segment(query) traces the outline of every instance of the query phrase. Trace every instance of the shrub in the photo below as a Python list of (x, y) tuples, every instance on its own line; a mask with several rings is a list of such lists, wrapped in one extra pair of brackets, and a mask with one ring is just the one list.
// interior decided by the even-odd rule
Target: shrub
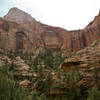
[(93, 87), (89, 92), (89, 94), (87, 100), (100, 100), (100, 90), (97, 89), (97, 87)]
[(17, 83), (13, 80), (11, 79), (6, 75), (2, 72), (0, 70), (0, 100), (25, 100), (26, 96), (26, 94), (24, 90), (20, 87), (18, 83)]

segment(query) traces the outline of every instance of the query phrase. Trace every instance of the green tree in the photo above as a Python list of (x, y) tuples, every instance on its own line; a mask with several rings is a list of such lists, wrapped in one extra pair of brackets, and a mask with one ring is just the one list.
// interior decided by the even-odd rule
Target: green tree
[(97, 65), (94, 65), (93, 73), (93, 77), (94, 85), (98, 87), (100, 90), (100, 83), (99, 85), (100, 76), (99, 75), (100, 69), (95, 66)]
[(26, 96), (26, 94), (24, 90), (20, 87), (18, 83), (17, 83), (13, 80), (7, 77), (9, 76), (5, 75), (1, 72), (0, 73), (0, 100), (25, 100)]
[(89, 94), (87, 100), (100, 100), (100, 90), (97, 89), (97, 87), (93, 87), (89, 92)]

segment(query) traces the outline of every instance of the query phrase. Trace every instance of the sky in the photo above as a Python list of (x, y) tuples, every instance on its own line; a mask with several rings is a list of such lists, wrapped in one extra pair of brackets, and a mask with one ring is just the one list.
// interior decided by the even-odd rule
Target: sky
[(6, 15), (10, 8), (15, 7), (16, 7), (30, 14), (34, 18), (38, 21), (42, 22), (42, 23), (54, 26), (61, 27), (65, 29), (70, 30), (82, 29), (91, 22), (94, 18), (99, 12), (100, 8), (100, 0), (0, 0), (0, 15), (1, 17), (5, 15)]

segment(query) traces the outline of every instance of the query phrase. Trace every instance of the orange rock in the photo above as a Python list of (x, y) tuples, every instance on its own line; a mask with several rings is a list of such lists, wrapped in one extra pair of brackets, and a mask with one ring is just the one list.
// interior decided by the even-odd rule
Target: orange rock
[(84, 48), (85, 47), (89, 45), (95, 40), (99, 39), (100, 37), (100, 13), (99, 15), (95, 17), (94, 21), (87, 26), (87, 27), (82, 30), (78, 30), (68, 31), (64, 29), (58, 27), (54, 27), (42, 24), (43, 23), (38, 22), (28, 14), (21, 10), (17, 8), (12, 8), (4, 18), (0, 18), (0, 48), (3, 49), (7, 50), (11, 50), (11, 49), (15, 51), (16, 50), (20, 51), (29, 52), (35, 53), (36, 52), (36, 48), (48, 48), (46, 49), (60, 48), (60, 50), (66, 54), (66, 55), (72, 52), (74, 52)]

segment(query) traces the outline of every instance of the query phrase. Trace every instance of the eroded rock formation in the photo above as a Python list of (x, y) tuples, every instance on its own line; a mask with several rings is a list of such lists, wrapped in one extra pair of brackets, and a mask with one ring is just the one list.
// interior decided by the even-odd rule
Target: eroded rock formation
[(80, 74), (82, 78), (80, 81), (80, 84), (83, 84), (87, 87), (89, 87), (93, 85), (93, 72), (95, 68), (98, 70), (97, 76), (100, 78), (100, 71), (99, 73), (100, 69), (100, 40), (96, 40), (95, 42), (88, 47), (85, 48), (75, 53), (74, 53), (63, 62), (60, 67), (65, 70), (67, 71), (65, 72), (70, 72), (73, 67), (76, 68), (78, 68)]
[(12, 8), (4, 18), (0, 18), (0, 47), (1, 49), (10, 50), (12, 49), (13, 50), (28, 52), (32, 52), (32, 53), (37, 51), (37, 48), (43, 48), (47, 49), (60, 48), (61, 51), (67, 54), (74, 52), (83, 48), (89, 45), (95, 40), (100, 38), (100, 14), (94, 18), (94, 21), (90, 23), (87, 27), (82, 30), (67, 31), (67, 30), (61, 28), (55, 27), (50, 26), (42, 24), (43, 23), (38, 22), (28, 14), (23, 11), (18, 9), (19, 8)]

